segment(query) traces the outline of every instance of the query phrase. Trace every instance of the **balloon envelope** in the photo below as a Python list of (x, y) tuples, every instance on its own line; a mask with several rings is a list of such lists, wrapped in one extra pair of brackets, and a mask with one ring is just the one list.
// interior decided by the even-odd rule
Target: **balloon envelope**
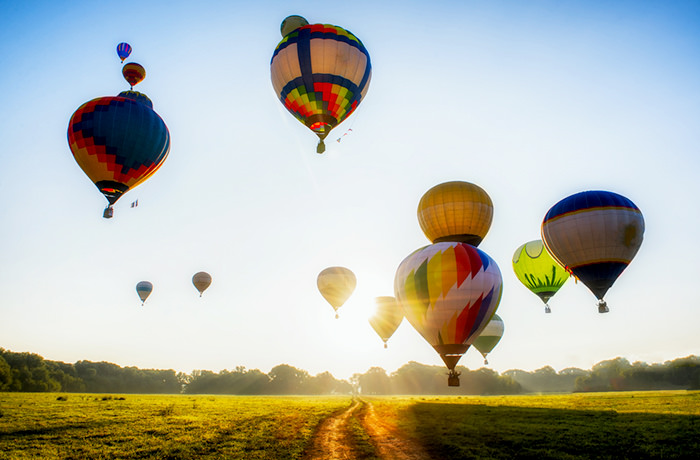
[(496, 313), (493, 316), (479, 335), (473, 342), (473, 346), (481, 353), (485, 360), (485, 364), (488, 364), (485, 356), (492, 351), (502, 338), (504, 331), (504, 324), (501, 318)]
[(152, 283), (148, 281), (140, 281), (136, 286), (137, 293), (143, 304), (150, 295), (153, 289)]
[(456, 378), (454, 368), (461, 357), (484, 328), (496, 310), (502, 296), (502, 279), (500, 270), (494, 260), (481, 250), (468, 244), (456, 242), (439, 242), (417, 250), (401, 262), (395, 276), (395, 295), (403, 309), (405, 317), (411, 324), (440, 355), (451, 372), (449, 377)]
[(369, 322), (372, 327), (385, 344), (386, 349), (386, 343), (399, 326), (403, 318), (403, 312), (393, 296), (383, 296), (375, 298), (376, 309), (374, 314), (369, 318)]
[(118, 44), (116, 50), (118, 55), (122, 62), (131, 54), (132, 48), (128, 43), (123, 42)]
[(520, 246), (514, 253), (512, 262), (514, 271), (519, 281), (535, 294), (544, 302), (547, 307), (546, 311), (549, 312), (547, 303), (552, 296), (562, 287), (569, 277), (569, 274), (564, 267), (549, 254), (541, 240), (534, 240)]
[(195, 287), (199, 292), (201, 297), (203, 292), (211, 285), (212, 280), (211, 276), (206, 272), (199, 272), (193, 275), (192, 281)]
[(472, 183), (460, 181), (453, 181), (436, 185), (426, 192), (421, 199), (418, 206), (418, 218), (420, 226), (427, 238), (434, 243), (444, 241), (458, 241), (478, 246), (490, 228), (493, 216), (493, 204), (488, 194), (480, 187)]
[(546, 214), (542, 224), (542, 238), (550, 253), (563, 265), (571, 270), (575, 276), (583, 282), (599, 300), (599, 308), (601, 312), (607, 311), (603, 297), (638, 252), (642, 242), (645, 225), (641, 211), (632, 201), (621, 195), (606, 191), (585, 191), (570, 196), (555, 204)]
[(317, 278), (317, 285), (319, 290), (322, 295), (335, 311), (345, 303), (356, 287), (356, 278), (354, 274), (350, 269), (343, 267), (328, 267), (320, 272)]
[(271, 60), (271, 76), (273, 87), (277, 96), (286, 109), (296, 118), (316, 134), (320, 140), (317, 152), (322, 154), (325, 148), (323, 140), (333, 128), (344, 121), (358, 106), (364, 98), (368, 89), (371, 76), (371, 64), (369, 54), (360, 40), (350, 32), (338, 26), (323, 24), (312, 24), (299, 27), (286, 34), (275, 50)]
[(167, 157), (170, 147), (170, 134), (164, 122), (146, 102), (150, 103), (150, 99), (140, 93), (131, 91), (122, 93), (116, 97), (103, 97), (94, 99), (80, 106), (71, 117), (68, 128), (68, 141), (72, 154), (80, 167), (112, 205), (125, 193), (147, 179), (158, 170)]
[(145, 79), (146, 73), (144, 67), (137, 63), (126, 63), (122, 69), (122, 73), (124, 78), (132, 87)]

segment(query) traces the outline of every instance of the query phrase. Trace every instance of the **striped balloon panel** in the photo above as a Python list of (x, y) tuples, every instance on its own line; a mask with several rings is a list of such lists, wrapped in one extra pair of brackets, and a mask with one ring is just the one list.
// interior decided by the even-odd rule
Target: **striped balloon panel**
[(496, 263), (484, 252), (468, 244), (453, 242), (441, 242), (422, 248), (410, 255), (400, 264), (395, 277), (395, 294), (404, 311), (404, 315), (417, 331), (433, 346), (456, 344), (471, 344), (486, 325), (494, 313), (500, 301), (502, 292), (502, 280), (500, 271)]
[(68, 130), (68, 143), (76, 161), (86, 174), (109, 199), (112, 194), (117, 194), (115, 200), (123, 193), (139, 184), (155, 173), (167, 157), (170, 147), (170, 134), (163, 120), (149, 107), (126, 97), (101, 97), (87, 102), (77, 109), (70, 119)]
[(271, 62), (271, 76), (274, 89), (281, 102), (297, 119), (318, 134), (326, 133), (352, 113), (364, 97), (368, 89), (371, 76), (371, 66), (369, 54), (359, 39), (346, 30), (336, 26), (320, 24), (314, 24), (301, 27), (284, 37), (275, 50)]
[(548, 250), (562, 265), (566, 266), (600, 299), (632, 260), (638, 251), (642, 242), (645, 225), (641, 211), (628, 199), (615, 193), (602, 191), (590, 191), (579, 193), (566, 198), (558, 203), (549, 210), (542, 223), (542, 236)]

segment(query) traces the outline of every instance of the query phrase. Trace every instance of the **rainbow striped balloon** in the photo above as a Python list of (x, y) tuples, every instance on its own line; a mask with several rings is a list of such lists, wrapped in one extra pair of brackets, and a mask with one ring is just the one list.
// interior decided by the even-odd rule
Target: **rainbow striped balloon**
[(397, 270), (395, 278), (395, 294), (404, 311), (405, 316), (411, 324), (440, 355), (449, 369), (453, 371), (458, 361), (491, 319), (497, 308), (502, 294), (502, 279), (500, 270), (494, 260), (481, 250), (466, 243), (452, 242), (440, 242), (419, 249), (402, 261)]

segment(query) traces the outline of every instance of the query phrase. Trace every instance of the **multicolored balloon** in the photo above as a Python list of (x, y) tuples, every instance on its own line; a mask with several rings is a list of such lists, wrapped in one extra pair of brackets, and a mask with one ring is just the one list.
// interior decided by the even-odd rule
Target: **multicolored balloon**
[(546, 213), (541, 230), (543, 241), (551, 255), (567, 268), (588, 287), (598, 300), (599, 313), (604, 313), (610, 310), (603, 298), (609, 289), (635, 256), (641, 245), (645, 228), (644, 218), (639, 208), (629, 199), (616, 193), (605, 191), (585, 191), (570, 196), (558, 202)]
[(485, 327), (497, 309), (502, 293), (502, 277), (496, 262), (484, 252), (468, 244), (457, 242), (440, 242), (422, 248), (414, 252), (401, 262), (395, 276), (395, 295), (401, 306), (408, 321), (439, 354), (450, 371), (448, 381), (448, 386), (459, 386), (459, 374), (454, 370), (457, 362)]
[(152, 103), (148, 97), (140, 93), (126, 90), (115, 97), (102, 97), (94, 99), (80, 106), (71, 117), (68, 128), (68, 142), (72, 153), (79, 166), (107, 199), (109, 203), (103, 215), (106, 219), (112, 217), (114, 203), (125, 193), (146, 180), (158, 170), (167, 157), (170, 147), (170, 134), (164, 122), (152, 108)]
[(211, 285), (212, 279), (211, 275), (206, 272), (197, 272), (192, 279), (193, 284), (200, 294), (200, 297), (202, 297), (203, 292)]
[(285, 19), (281, 27), (283, 38), (274, 51), (271, 61), (271, 78), (276, 95), (289, 112), (319, 137), (317, 153), (324, 153), (325, 147), (324, 140), (331, 130), (353, 113), (366, 95), (371, 77), (371, 64), (369, 54), (360, 40), (350, 32), (338, 26), (323, 24), (310, 24), (303, 18), (296, 16)]
[(317, 285), (320, 292), (325, 299), (333, 308), (336, 313), (335, 317), (338, 318), (337, 310), (344, 304), (353, 292), (356, 286), (356, 278), (354, 274), (350, 269), (343, 267), (330, 267), (321, 271), (317, 278)]
[(153, 289), (152, 283), (148, 281), (141, 281), (137, 283), (136, 288), (137, 293), (143, 305), (148, 297), (149, 297)]
[(552, 313), (548, 303), (549, 299), (562, 287), (569, 277), (569, 272), (549, 254), (541, 240), (534, 240), (519, 246), (513, 256), (513, 269), (519, 281), (540, 298), (545, 305), (545, 313)]
[(133, 86), (139, 83), (145, 79), (146, 73), (145, 68), (139, 64), (131, 62), (124, 65), (122, 69), (122, 73), (125, 80), (131, 85), (131, 89), (133, 89)]
[(474, 348), (478, 350), (484, 359), (484, 364), (488, 364), (487, 356), (495, 347), (500, 341), (504, 332), (504, 324), (502, 319), (495, 313), (486, 326), (473, 343)]
[(456, 241), (478, 246), (490, 228), (493, 216), (493, 204), (488, 194), (480, 187), (472, 183), (460, 181), (453, 181), (437, 185), (428, 190), (421, 199), (418, 206), (418, 218), (420, 226), (427, 238), (434, 243), (445, 241)]
[(130, 55), (132, 51), (132, 47), (127, 43), (123, 42), (118, 44), (116, 50), (118, 55), (121, 60), (122, 64), (126, 58)]
[(384, 343), (384, 348), (387, 348), (387, 342), (400, 325), (404, 316), (403, 311), (396, 301), (395, 297), (389, 296), (375, 297), (376, 311), (369, 319), (369, 323)]

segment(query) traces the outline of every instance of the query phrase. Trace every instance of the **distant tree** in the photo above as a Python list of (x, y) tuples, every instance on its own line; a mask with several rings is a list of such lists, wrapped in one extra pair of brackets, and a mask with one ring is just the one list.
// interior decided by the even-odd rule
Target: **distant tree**
[(12, 381), (12, 373), (11, 369), (9, 365), (3, 357), (2, 354), (5, 351), (0, 347), (0, 391), (5, 391), (9, 389)]
[(269, 394), (303, 394), (305, 389), (305, 385), (310, 378), (308, 372), (286, 364), (281, 364), (271, 369), (268, 375), (270, 379), (267, 388)]
[(381, 395), (392, 394), (391, 382), (389, 377), (384, 369), (380, 367), (371, 367), (366, 373), (359, 376), (358, 381), (361, 393), (368, 395)]

